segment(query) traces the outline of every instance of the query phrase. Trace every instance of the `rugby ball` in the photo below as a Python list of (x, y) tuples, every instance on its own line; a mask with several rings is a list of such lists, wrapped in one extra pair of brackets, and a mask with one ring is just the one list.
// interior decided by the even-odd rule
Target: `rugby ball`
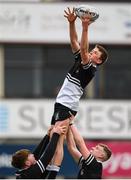
[(98, 20), (99, 14), (96, 8), (92, 6), (86, 5), (80, 5), (74, 8), (76, 16), (80, 17), (79, 18), (87, 16), (88, 17), (92, 20), (90, 21), (95, 21), (97, 18)]

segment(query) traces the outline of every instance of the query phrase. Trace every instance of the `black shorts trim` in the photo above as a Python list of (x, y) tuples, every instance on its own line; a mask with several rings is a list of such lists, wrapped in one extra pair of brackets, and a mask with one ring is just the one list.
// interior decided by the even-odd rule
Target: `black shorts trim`
[(52, 125), (54, 125), (56, 121), (65, 121), (63, 120), (70, 118), (73, 114), (74, 116), (78, 113), (75, 111), (74, 111), (67, 107), (59, 103), (55, 103), (54, 108), (54, 113), (52, 117), (51, 124)]

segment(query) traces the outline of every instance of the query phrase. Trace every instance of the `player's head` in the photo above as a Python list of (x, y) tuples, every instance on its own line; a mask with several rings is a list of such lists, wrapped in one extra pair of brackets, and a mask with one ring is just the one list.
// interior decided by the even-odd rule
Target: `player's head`
[(89, 57), (92, 61), (94, 63), (98, 65), (100, 65), (106, 62), (108, 58), (108, 54), (106, 50), (103, 46), (97, 44), (94, 49), (93, 48), (91, 52), (90, 50)]
[(104, 144), (101, 143), (99, 144), (94, 147), (92, 147), (91, 152), (92, 155), (97, 159), (103, 162), (108, 160), (111, 156), (112, 153), (108, 146)]
[(16, 152), (15, 153), (12, 157), (12, 161), (11, 162), (12, 166), (14, 166), (16, 168), (21, 169), (26, 167), (30, 167), (32, 165), (36, 163), (36, 161), (34, 155), (27, 149), (22, 149)]

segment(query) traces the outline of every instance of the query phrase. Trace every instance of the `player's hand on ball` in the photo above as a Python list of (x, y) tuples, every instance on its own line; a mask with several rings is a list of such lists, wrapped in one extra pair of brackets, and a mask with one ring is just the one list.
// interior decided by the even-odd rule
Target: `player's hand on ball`
[(86, 16), (83, 16), (79, 19), (81, 19), (82, 23), (83, 26), (87, 26), (91, 24), (92, 22), (91, 18)]
[(74, 8), (71, 10), (68, 6), (67, 10), (64, 10), (64, 14), (65, 12), (64, 17), (67, 18), (68, 21), (70, 22), (74, 22), (76, 20), (77, 16), (75, 15)]
[(91, 23), (96, 21), (99, 17), (99, 13), (95, 7), (87, 5), (78, 5), (78, 6), (74, 8), (74, 9), (76, 16), (80, 17), (78, 18), (85, 17), (89, 17), (91, 19)]

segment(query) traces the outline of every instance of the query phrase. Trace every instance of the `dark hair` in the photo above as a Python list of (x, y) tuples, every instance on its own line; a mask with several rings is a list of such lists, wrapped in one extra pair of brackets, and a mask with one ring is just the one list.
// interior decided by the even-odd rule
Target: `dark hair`
[(99, 144), (102, 148), (103, 146), (103, 149), (106, 155), (104, 159), (104, 161), (106, 161), (111, 157), (112, 153), (108, 146), (104, 144), (101, 143)]
[(24, 168), (26, 160), (27, 160), (29, 154), (31, 154), (30, 150), (26, 149), (22, 149), (20, 150), (15, 152), (15, 154), (13, 154), (11, 163), (13, 167), (14, 166), (16, 168), (20, 169)]
[(102, 62), (103, 63), (97, 64), (100, 65), (106, 62), (108, 58), (108, 53), (106, 49), (102, 46), (98, 44), (96, 46), (102, 54), (101, 55), (100, 60), (101, 58)]

